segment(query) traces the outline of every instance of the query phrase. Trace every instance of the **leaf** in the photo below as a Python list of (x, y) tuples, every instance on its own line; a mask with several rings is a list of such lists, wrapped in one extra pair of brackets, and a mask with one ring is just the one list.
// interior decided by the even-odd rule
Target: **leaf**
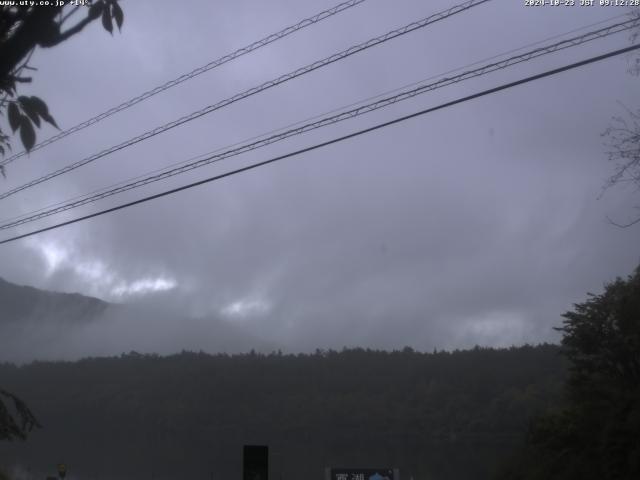
[(108, 8), (105, 8), (102, 13), (102, 24), (105, 29), (110, 33), (113, 34), (113, 28), (112, 19), (110, 15), (109, 10)]
[(21, 96), (17, 98), (23, 110), (37, 127), (40, 127), (40, 119), (38, 115), (38, 111), (32, 103), (30, 98), (25, 96)]
[(9, 123), (11, 128), (14, 133), (19, 128), (20, 124), (21, 115), (17, 106), (15, 103), (10, 103), (8, 107), (8, 117)]
[(124, 15), (122, 10), (118, 3), (114, 0), (112, 4), (113, 16), (115, 20), (119, 30), (120, 31), (123, 23)]
[(28, 101), (37, 112), (42, 119), (59, 129), (59, 128), (54, 119), (50, 114), (48, 110), (48, 107), (45, 102), (41, 99), (35, 96), (31, 96)]
[(27, 116), (21, 116), (20, 132), (20, 136), (23, 144), (26, 150), (30, 151), (35, 144), (36, 137), (35, 132), (30, 120)]
[(90, 9), (89, 7), (88, 18), (92, 21), (96, 19), (102, 14), (104, 7), (104, 2), (103, 4), (102, 0), (91, 5)]

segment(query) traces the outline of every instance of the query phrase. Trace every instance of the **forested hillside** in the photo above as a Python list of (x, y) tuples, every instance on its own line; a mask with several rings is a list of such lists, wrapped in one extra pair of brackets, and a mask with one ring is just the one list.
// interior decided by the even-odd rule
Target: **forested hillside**
[(319, 351), (312, 355), (212, 355), (186, 352), (165, 357), (132, 353), (118, 357), (85, 359), (77, 362), (38, 362), (23, 366), (0, 364), (0, 378), (7, 389), (20, 392), (44, 427), (32, 433), (27, 442), (0, 445), (0, 464), (10, 468), (18, 464), (37, 478), (52, 471), (58, 462), (68, 463), (70, 479), (145, 478), (164, 479), (203, 478), (240, 478), (241, 445), (262, 442), (271, 447), (271, 470), (274, 479), (322, 478), (324, 466), (390, 466), (402, 468), (403, 478), (428, 479), (489, 478), (497, 467), (521, 442), (532, 417), (559, 402), (567, 366), (557, 346), (543, 345), (498, 350), (478, 348), (468, 351), (419, 353), (407, 348), (402, 351), (388, 352), (367, 350)]

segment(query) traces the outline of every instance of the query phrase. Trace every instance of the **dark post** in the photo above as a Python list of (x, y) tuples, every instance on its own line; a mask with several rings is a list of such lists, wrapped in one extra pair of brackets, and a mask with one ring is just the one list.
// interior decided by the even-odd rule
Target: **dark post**
[(245, 445), (243, 448), (243, 480), (268, 480), (268, 446), (256, 445)]

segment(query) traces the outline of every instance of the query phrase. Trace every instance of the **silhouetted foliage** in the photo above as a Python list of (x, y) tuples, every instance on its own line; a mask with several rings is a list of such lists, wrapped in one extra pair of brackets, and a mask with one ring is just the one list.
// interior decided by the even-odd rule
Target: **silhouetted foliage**
[[(6, 118), (12, 133), (19, 133), (24, 148), (28, 151), (36, 144), (35, 128), (41, 126), (41, 119), (57, 128), (56, 123), (43, 100), (35, 96), (19, 96), (17, 91), (19, 83), (29, 83), (32, 79), (23, 72), (36, 70), (28, 64), (32, 54), (36, 47), (49, 48), (58, 45), (82, 31), (90, 23), (100, 17), (103, 26), (109, 33), (113, 33), (113, 20), (121, 28), (124, 17), (123, 12), (117, 0), (96, 0), (89, 6), (74, 6), (69, 2), (65, 5), (57, 6), (52, 4), (46, 6), (38, 5), (34, 2), (14, 2), (18, 5), (8, 5), (0, 6), (0, 116)], [(11, 147), (10, 136), (0, 128), (0, 153), (3, 157)], [(68, 22), (80, 16), (82, 18), (68, 26)], [(0, 173), (5, 176), (4, 168), (0, 165)], [(83, 8), (87, 14), (82, 15)]]
[(28, 443), (0, 446), (0, 458), (10, 458), (37, 473), (63, 458), (80, 478), (147, 478), (153, 473), (155, 479), (184, 478), (208, 478), (213, 470), (218, 478), (240, 478), (242, 444), (270, 444), (274, 479), (322, 478), (324, 466), (391, 465), (403, 469), (403, 478), (428, 479), (489, 478), (504, 457), (524, 440), (529, 418), (557, 404), (565, 377), (565, 362), (554, 345), (504, 349), (478, 348), (466, 351), (421, 353), (408, 348), (393, 352), (353, 349), (292, 355), (251, 353), (240, 355), (189, 353), (163, 357), (132, 352), (121, 357), (87, 359), (76, 362), (37, 362), (26, 366), (0, 365), (0, 375), (12, 389), (23, 392), (48, 427), (33, 433)]
[(505, 473), (505, 478), (518, 479), (556, 479), (607, 480), (640, 478), (640, 266), (627, 280), (618, 279), (607, 286), (601, 295), (590, 294), (586, 302), (575, 305), (574, 310), (566, 313), (563, 325), (559, 330), (563, 332), (562, 350), (570, 362), (565, 407), (536, 419), (530, 429), (527, 447)]
[[(626, 108), (626, 115), (613, 116), (611, 124), (603, 134), (607, 138), (606, 147), (609, 149), (607, 153), (609, 159), (614, 165), (614, 172), (606, 182), (605, 188), (609, 188), (614, 186), (629, 185), (636, 188), (640, 188), (640, 109)], [(630, 59), (628, 71), (631, 75), (640, 77), (640, 55), (634, 53)], [(640, 223), (640, 213), (635, 217), (623, 223), (611, 221), (615, 226), (627, 227)], [(636, 28), (631, 35), (631, 42), (635, 43), (640, 37), (640, 28)], [(640, 19), (640, 8), (636, 8), (630, 12), (629, 16), (636, 19)], [(640, 210), (640, 204), (636, 209)]]
[[(24, 402), (16, 396), (6, 391), (0, 389), (0, 440), (26, 439), (27, 433), (36, 427), (40, 427), (40, 425), (35, 417)], [(10, 410), (13, 405), (14, 413)], [(9, 400), (6, 404), (2, 400)]]
[[(607, 181), (605, 188), (619, 185), (628, 184), (637, 188), (640, 187), (640, 110), (626, 109), (626, 116), (617, 116), (612, 119), (612, 125), (603, 133), (607, 138), (608, 155), (609, 159), (614, 165), (614, 173)], [(625, 223), (611, 222), (618, 226), (627, 227), (640, 222), (640, 214)]]

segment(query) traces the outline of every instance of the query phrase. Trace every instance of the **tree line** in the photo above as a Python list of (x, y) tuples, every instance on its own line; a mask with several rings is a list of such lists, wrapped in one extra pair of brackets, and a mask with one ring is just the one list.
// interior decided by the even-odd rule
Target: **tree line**
[(37, 362), (24, 366), (0, 364), (0, 377), (9, 388), (22, 393), (44, 428), (32, 432), (28, 441), (0, 445), (0, 457), (45, 474), (47, 467), (63, 460), (82, 478), (132, 478), (154, 474), (154, 478), (209, 477), (211, 470), (225, 475), (239, 475), (241, 445), (264, 442), (272, 447), (274, 473), (286, 478), (321, 476), (325, 466), (393, 465), (420, 478), (489, 478), (506, 455), (523, 439), (530, 417), (558, 402), (566, 366), (557, 346), (539, 345), (500, 350), (479, 347), (468, 351), (421, 353), (408, 348), (392, 352), (357, 349), (317, 351), (313, 354), (286, 355), (281, 353), (232, 355), (186, 352), (166, 357), (133, 353), (111, 358), (90, 358), (75, 362)]

